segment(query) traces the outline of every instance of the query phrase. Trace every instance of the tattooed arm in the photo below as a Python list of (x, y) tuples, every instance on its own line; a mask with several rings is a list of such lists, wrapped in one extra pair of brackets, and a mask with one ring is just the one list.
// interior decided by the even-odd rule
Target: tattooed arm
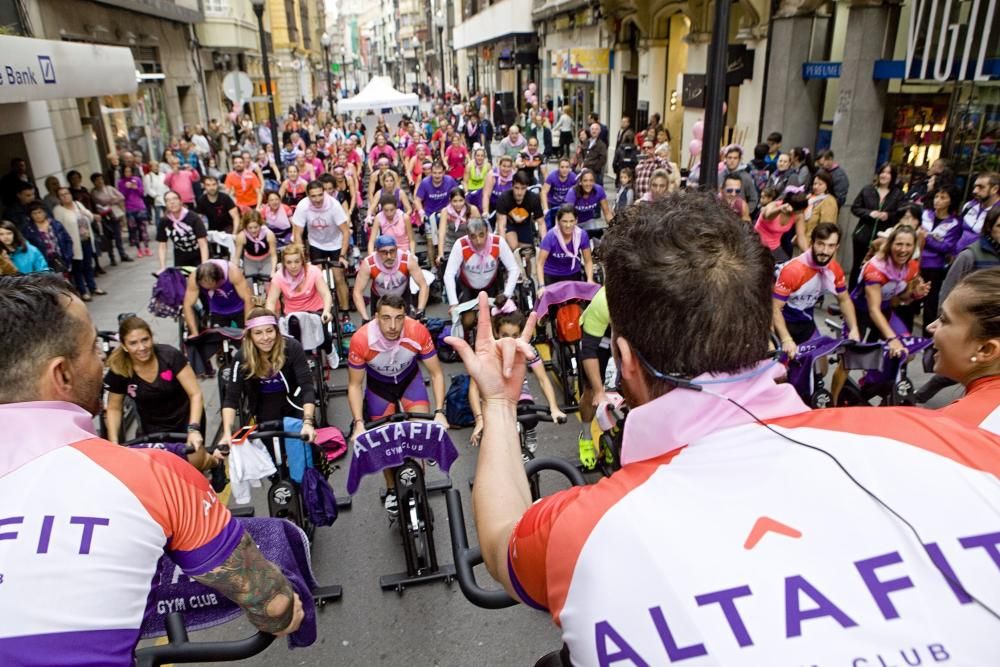
[(195, 576), (195, 580), (217, 590), (238, 604), (246, 613), (251, 623), (261, 631), (281, 636), (289, 634), (297, 630), (303, 618), (301, 600), (278, 567), (266, 559), (256, 546), (249, 534), (245, 533), (240, 542), (228, 559), (219, 567), (203, 575)]

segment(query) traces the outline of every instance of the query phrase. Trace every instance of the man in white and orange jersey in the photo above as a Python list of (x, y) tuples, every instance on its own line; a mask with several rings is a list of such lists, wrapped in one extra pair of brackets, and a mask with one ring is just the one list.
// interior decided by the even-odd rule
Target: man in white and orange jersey
[(817, 331), (813, 314), (814, 307), (826, 292), (836, 295), (848, 326), (849, 338), (859, 342), (860, 336), (855, 310), (847, 289), (847, 284), (843, 270), (834, 258), (838, 249), (840, 234), (838, 227), (832, 223), (820, 223), (812, 231), (810, 249), (784, 265), (779, 272), (772, 294), (774, 328), (780, 339), (783, 350), (791, 360), (796, 356), (799, 345), (809, 340)]
[(477, 531), (486, 567), (511, 596), (549, 613), (559, 626), (573, 665), (825, 665), (934, 664), (991, 665), (1000, 653), (1000, 438), (935, 411), (891, 407), (808, 410), (788, 383), (775, 383), (781, 367), (766, 358), (771, 317), (771, 263), (759, 241), (708, 194), (675, 193), (642, 207), (633, 207), (606, 234), (601, 247), (616, 360), (624, 396), (631, 409), (624, 428), (621, 470), (596, 484), (566, 490), (533, 503), (518, 452), (516, 408), (533, 321), (520, 339), (492, 339), (483, 295), (475, 353), (459, 339), (447, 339), (459, 351), (484, 400), (485, 423), (473, 496)]
[(281, 635), (296, 631), (303, 616), (300, 599), (277, 567), (267, 561), (195, 468), (172, 453), (151, 449), (135, 450), (117, 446), (94, 435), (92, 418), (101, 408), (102, 353), (88, 310), (61, 278), (49, 273), (0, 278), (0, 335), (5, 349), (0, 358), (0, 420), (4, 425), (0, 450), (0, 665), (130, 665), (159, 559), (166, 552), (191, 577), (222, 592), (244, 608), (250, 621), (260, 630)]
[[(429, 413), (430, 402), (420, 369), (421, 361), (430, 375), (435, 402), (434, 419), (447, 429), (448, 423), (444, 415), (445, 380), (433, 340), (427, 328), (417, 320), (406, 316), (406, 304), (401, 296), (389, 294), (380, 297), (374, 308), (374, 319), (364, 325), (352, 336), (348, 356), (348, 400), (353, 419), (352, 440), (365, 432), (364, 422), (395, 414), (398, 405), (406, 412)], [(385, 510), (392, 515), (396, 515), (398, 503), (394, 487), (394, 469), (383, 470), (388, 492), (385, 501)]]

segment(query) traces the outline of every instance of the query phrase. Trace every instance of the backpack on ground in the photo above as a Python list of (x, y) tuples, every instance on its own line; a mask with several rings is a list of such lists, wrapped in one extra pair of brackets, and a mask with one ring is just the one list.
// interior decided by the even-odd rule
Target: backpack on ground
[(445, 415), (451, 427), (465, 427), (474, 425), (475, 419), (469, 399), (470, 376), (465, 373), (453, 376), (445, 398)]
[(451, 334), (451, 325), (441, 318), (429, 318), (425, 324), (434, 342), (439, 358), (443, 361), (449, 363), (458, 361), (459, 355), (444, 339)]

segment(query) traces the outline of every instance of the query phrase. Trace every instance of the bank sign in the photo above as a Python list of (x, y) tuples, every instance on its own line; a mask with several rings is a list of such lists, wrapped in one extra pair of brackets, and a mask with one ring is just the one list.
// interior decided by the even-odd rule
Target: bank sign
[(126, 48), (8, 36), (0, 36), (0, 104), (38, 100), (86, 97), (134, 92), (137, 86), (137, 78), (131, 51)]

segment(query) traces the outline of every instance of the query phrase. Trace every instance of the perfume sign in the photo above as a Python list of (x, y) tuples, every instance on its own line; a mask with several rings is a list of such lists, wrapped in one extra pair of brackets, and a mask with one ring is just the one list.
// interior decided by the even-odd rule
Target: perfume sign
[(934, 80), (938, 81), (961, 80), (987, 81), (991, 78), (987, 66), (987, 50), (992, 33), (997, 26), (997, 0), (914, 0), (910, 13), (904, 78), (916, 80)]

